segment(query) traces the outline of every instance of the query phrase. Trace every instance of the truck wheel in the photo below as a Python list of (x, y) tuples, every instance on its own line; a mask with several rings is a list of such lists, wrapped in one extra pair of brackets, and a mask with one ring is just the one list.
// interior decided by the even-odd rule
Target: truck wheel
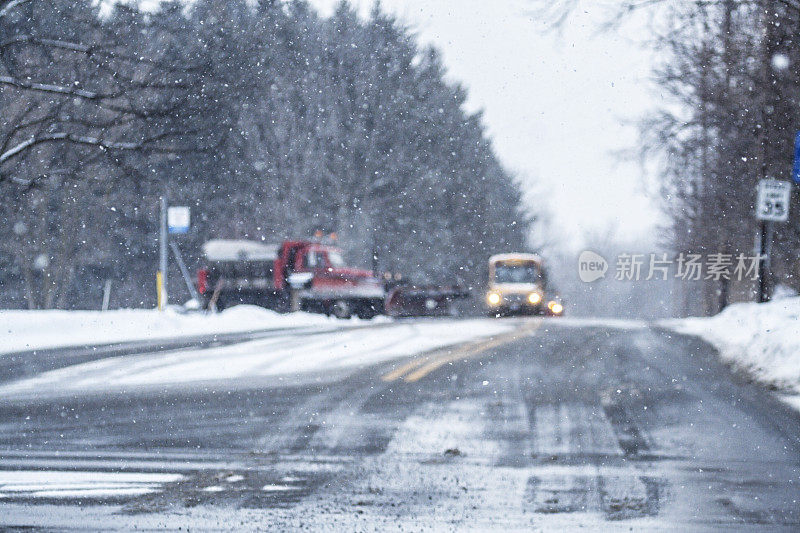
[(332, 313), (336, 318), (343, 319), (349, 319), (352, 315), (350, 305), (347, 301), (343, 300), (337, 300), (332, 307)]

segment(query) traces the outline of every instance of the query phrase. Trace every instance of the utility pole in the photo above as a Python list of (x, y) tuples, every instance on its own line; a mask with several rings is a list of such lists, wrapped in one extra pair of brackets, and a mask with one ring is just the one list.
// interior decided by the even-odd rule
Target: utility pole
[(167, 219), (167, 200), (165, 196), (161, 196), (160, 201), (159, 264), (159, 269), (157, 273), (157, 293), (158, 307), (159, 311), (163, 311), (166, 307), (168, 302), (167, 281), (168, 242)]

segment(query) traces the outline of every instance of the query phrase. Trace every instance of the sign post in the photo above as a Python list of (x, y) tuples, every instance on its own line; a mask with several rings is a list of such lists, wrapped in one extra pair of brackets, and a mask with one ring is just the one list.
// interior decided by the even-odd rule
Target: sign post
[[(163, 311), (168, 303), (168, 285), (167, 280), (168, 258), (169, 234), (184, 234), (188, 232), (190, 225), (190, 208), (186, 206), (168, 206), (166, 198), (162, 196), (160, 200), (160, 216), (159, 259), (159, 269), (157, 273), (157, 292), (158, 310)], [(177, 246), (172, 249), (177, 255), (182, 274), (189, 286), (188, 273), (180, 257)]]
[(167, 230), (167, 200), (163, 195), (160, 199), (160, 220), (159, 243), (159, 268), (157, 274), (157, 299), (159, 311), (164, 311), (168, 302), (167, 293), (167, 263), (168, 259), (167, 244), (168, 237)]
[(759, 181), (756, 208), (756, 217), (760, 222), (759, 259), (759, 274), (758, 301), (763, 303), (769, 301), (771, 297), (771, 289), (769, 285), (771, 266), (770, 258), (773, 235), (773, 222), (784, 222), (788, 220), (791, 189), (791, 182), (771, 179), (763, 179)]
[(795, 184), (800, 185), (800, 131), (798, 131), (795, 138), (795, 143), (794, 160), (792, 174), (792, 178)]

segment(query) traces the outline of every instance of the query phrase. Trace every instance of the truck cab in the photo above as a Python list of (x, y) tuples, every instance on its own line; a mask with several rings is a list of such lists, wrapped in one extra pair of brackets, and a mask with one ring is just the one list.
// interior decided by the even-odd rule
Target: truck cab
[(307, 241), (286, 241), (281, 246), (281, 251), (276, 261), (276, 275), (275, 284), (277, 288), (282, 289), (289, 288), (289, 278), (292, 273), (309, 273), (319, 276), (346, 271), (356, 273), (363, 278), (375, 277), (371, 271), (347, 268), (340, 249), (329, 245)]
[(276, 265), (276, 285), (282, 290), (295, 290), (300, 310), (322, 313), (342, 318), (346, 318), (354, 314), (361, 318), (368, 318), (384, 313), (385, 293), (381, 284), (372, 271), (346, 266), (341, 249), (334, 246), (311, 241), (285, 241), (282, 246), (282, 251)]

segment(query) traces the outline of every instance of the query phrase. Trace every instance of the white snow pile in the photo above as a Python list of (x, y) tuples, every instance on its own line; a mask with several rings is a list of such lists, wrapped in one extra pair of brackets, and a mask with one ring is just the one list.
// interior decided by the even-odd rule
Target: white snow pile
[(519, 325), (515, 322), (473, 319), (412, 322), (379, 323), (363, 328), (343, 328), (311, 334), (287, 331), (270, 337), (231, 345), (199, 349), (188, 349), (112, 357), (66, 367), (0, 386), (0, 397), (20, 395), (40, 398), (50, 394), (60, 395), (96, 391), (134, 391), (144, 387), (166, 387), (177, 385), (205, 387), (208, 382), (228, 381), (233, 386), (268, 376), (291, 376), (317, 383), (317, 373), (329, 373), (335, 370), (365, 368), (369, 366), (475, 340), (511, 332)]
[(722, 359), (736, 367), (746, 371), (762, 382), (786, 391), (791, 391), (800, 394), (800, 296), (770, 301), (764, 304), (744, 303), (731, 305), (716, 316), (707, 318), (692, 318), (663, 321), (662, 325), (680, 333), (696, 335), (708, 341), (718, 349)]
[(255, 306), (239, 305), (217, 314), (190, 313), (184, 314), (168, 308), (164, 313), (155, 310), (135, 309), (106, 311), (0, 310), (0, 353), (59, 347), (79, 346), (131, 341), (169, 339), (192, 336), (323, 325), (336, 326), (350, 323), (321, 315), (302, 313), (281, 314)]

